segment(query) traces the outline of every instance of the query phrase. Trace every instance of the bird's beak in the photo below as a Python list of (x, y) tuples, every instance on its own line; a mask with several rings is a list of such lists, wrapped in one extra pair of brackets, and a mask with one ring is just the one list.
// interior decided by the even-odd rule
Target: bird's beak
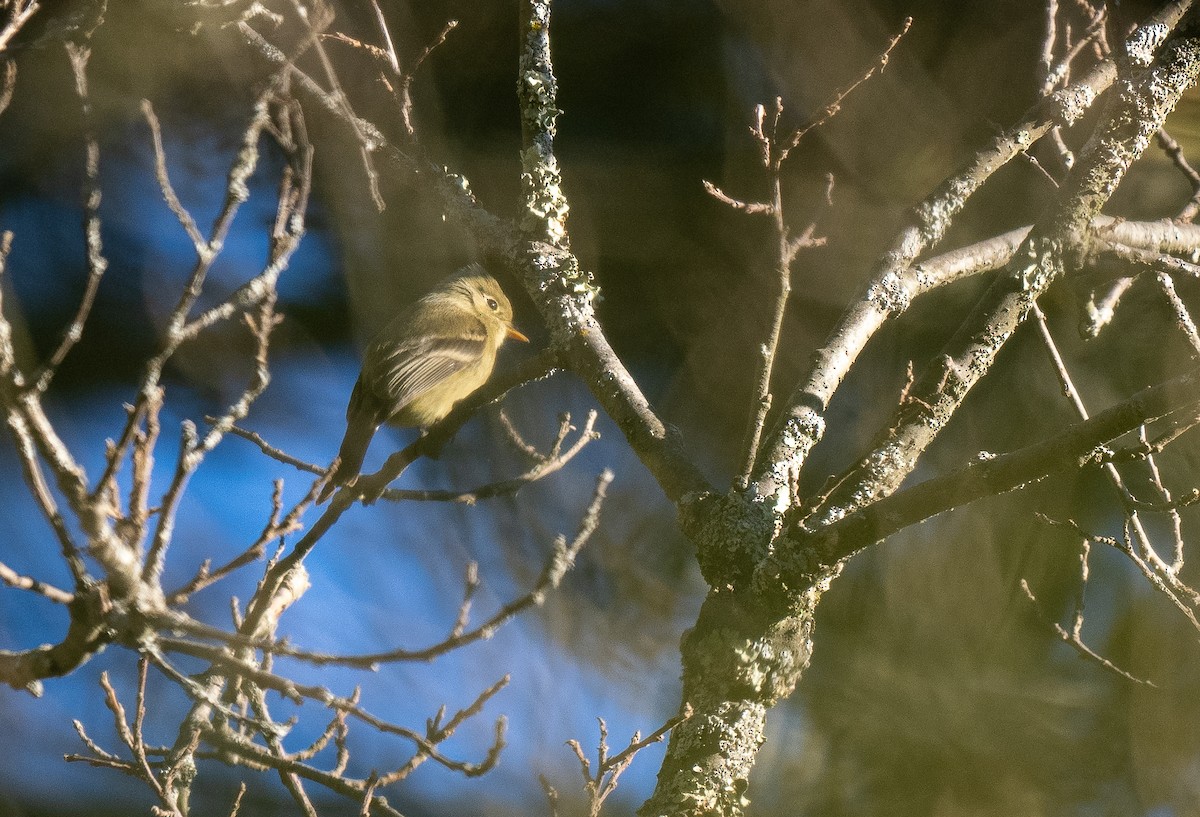
[(506, 337), (523, 342), (528, 343), (529, 341), (528, 337), (511, 325), (506, 328)]

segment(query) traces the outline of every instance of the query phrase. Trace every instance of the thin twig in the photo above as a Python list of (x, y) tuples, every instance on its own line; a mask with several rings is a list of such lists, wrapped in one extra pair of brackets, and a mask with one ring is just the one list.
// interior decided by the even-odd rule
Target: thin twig
[(497, 417), (511, 444), (522, 454), (532, 462), (542, 462), (545, 458), (536, 446), (526, 441), (509, 416), (502, 405), (497, 412)]
[[(383, 733), (396, 735), (412, 742), (431, 759), (448, 769), (469, 776), (483, 774), (495, 764), (500, 750), (494, 743), (483, 760), (476, 762), (457, 760), (447, 756), (438, 749), (438, 744), (466, 718), (478, 713), (485, 703), (508, 684), (507, 676), (486, 689), (449, 724), (441, 728), (450, 730), (435, 740), (412, 729), (382, 719), (362, 707), (355, 698), (338, 696), (325, 687), (303, 684), (233, 656), (227, 650), (173, 638), (164, 638), (160, 640), (162, 649), (205, 659), (221, 670), (233, 674), (262, 688), (276, 691), (289, 700), (299, 703), (305, 700), (314, 701), (337, 711), (341, 711)], [(268, 723), (260, 718), (246, 716), (235, 712), (226, 705), (220, 705), (226, 714), (265, 733), (279, 732), (282, 727)], [(154, 663), (161, 668), (165, 667), (169, 677), (179, 679), (179, 674), (159, 657), (153, 657)], [(204, 694), (185, 678), (184, 682), (189, 694)]]
[(62, 555), (70, 570), (77, 591), (89, 584), (90, 578), (82, 557), (81, 549), (74, 539), (47, 483), (38, 459), (33, 435), (26, 420), (17, 412), (9, 410), (6, 418), (8, 427), (13, 437), (21, 464), (22, 475), (39, 508), (57, 537)]
[(192, 242), (194, 248), (199, 254), (208, 251), (209, 243), (203, 236), (191, 215), (178, 198), (170, 179), (162, 136), (160, 123), (151, 103), (148, 99), (142, 99), (141, 110), (150, 130), (155, 161), (155, 174), (164, 200), (176, 217)]
[[(239, 642), (267, 652), (296, 658), (318, 665), (332, 665), (353, 666), (371, 669), (382, 663), (405, 661), (427, 661), (473, 642), (490, 638), (498, 628), (526, 609), (543, 604), (547, 591), (557, 587), (568, 570), (573, 566), (575, 557), (595, 531), (599, 521), (599, 513), (613, 476), (612, 472), (606, 470), (598, 476), (592, 500), (584, 514), (574, 537), (569, 543), (561, 536), (556, 539), (554, 547), (533, 587), (525, 594), (507, 603), (483, 623), (469, 630), (456, 633), (436, 644), (416, 650), (400, 649), (361, 655), (338, 655), (302, 650), (285, 643), (276, 643), (253, 640)], [(229, 638), (228, 634), (219, 631), (205, 635), (218, 638)]]
[(379, 5), (378, 0), (370, 0), (370, 5), (374, 13), (378, 27), (384, 41), (384, 51), (394, 74), (398, 77), (401, 72), (399, 62), (385, 18)]
[(193, 578), (177, 589), (166, 595), (167, 605), (174, 606), (183, 603), (194, 593), (219, 581), (242, 567), (263, 558), (267, 543), (275, 539), (296, 531), (302, 527), (299, 519), (303, 506), (298, 504), (286, 517), (281, 519), (283, 480), (275, 480), (272, 498), (272, 510), (268, 522), (256, 540), (241, 553), (218, 568), (212, 569), (210, 560), (204, 561)]
[(396, 501), (431, 501), (454, 502), (472, 505), (481, 500), (502, 496), (514, 495), (523, 487), (557, 472), (572, 460), (589, 443), (599, 438), (599, 433), (593, 429), (598, 416), (596, 410), (590, 410), (585, 425), (575, 442), (565, 450), (559, 450), (566, 433), (561, 433), (548, 456), (518, 476), (486, 484), (467, 491), (386, 489), (380, 498)]
[[(1170, 521), (1174, 541), (1173, 556), (1169, 569), (1172, 574), (1178, 575), (1183, 568), (1185, 559), (1185, 543), (1182, 528), (1182, 520), (1179, 510), (1200, 501), (1200, 489), (1194, 488), (1189, 493), (1175, 500), (1163, 481), (1155, 452), (1148, 451), (1145, 460), (1150, 472), (1150, 482), (1160, 498), (1154, 505), (1160, 510), (1168, 514)], [(1139, 443), (1149, 449), (1146, 426), (1139, 427)]]
[(99, 209), (102, 197), (99, 180), (100, 151), (93, 124), (92, 105), (89, 95), (86, 70), (90, 54), (90, 48), (67, 42), (66, 49), (75, 79), (76, 92), (80, 100), (84, 127), (83, 134), (85, 145), (85, 176), (83, 184), (84, 216), (83, 221), (86, 263), (88, 273), (84, 291), (74, 316), (66, 329), (58, 346), (40, 370), (31, 377), (32, 388), (40, 393), (45, 392), (59, 367), (70, 351), (81, 338), (84, 326), (94, 304), (99, 285), (108, 263), (103, 250)]
[(892, 52), (909, 30), (913, 21), (912, 17), (906, 17), (901, 26), (901, 30), (891, 38), (886, 46), (876, 59), (875, 63), (849, 85), (837, 91), (817, 115), (795, 131), (781, 146), (776, 145), (777, 151), (774, 155), (774, 160), (778, 165), (787, 160), (790, 151), (794, 149), (808, 132), (825, 123), (839, 112), (842, 104), (849, 95), (873, 76), (882, 73), (888, 64)]
[[(399, 80), (399, 86), (394, 92), (401, 116), (402, 124), (409, 141), (416, 142), (417, 132), (413, 114), (414, 108), (412, 93), (412, 86), (418, 70), (433, 51), (444, 43), (449, 35), (459, 25), (456, 19), (449, 19), (438, 35), (428, 44), (408, 67), (402, 73), (396, 61), (394, 52), (390, 52), (393, 68)], [(387, 28), (383, 26), (384, 35), (387, 36)]]
[(1110, 660), (1093, 651), (1081, 638), (1078, 627), (1081, 623), (1081, 619), (1077, 620), (1076, 627), (1073, 631), (1069, 631), (1057, 622), (1049, 619), (1041, 609), (1037, 599), (1023, 577), (1020, 581), (1020, 587), (1030, 602), (1034, 604), (1042, 618), (1050, 624), (1058, 638), (1073, 648), (1082, 656), (1096, 663), (1108, 671), (1136, 684), (1152, 687), (1156, 686), (1153, 682), (1135, 676), (1119, 667)]
[[(259, 433), (233, 425), (228, 430), (232, 435), (244, 439), (257, 445), (262, 452), (269, 457), (299, 470), (319, 476), (325, 474), (326, 468), (297, 458), (272, 445)], [(204, 418), (206, 423), (215, 423), (217, 418), (210, 415)]]
[(1095, 338), (1114, 319), (1116, 309), (1121, 299), (1133, 284), (1135, 279), (1131, 277), (1123, 277), (1111, 283), (1108, 287), (1098, 298), (1094, 291), (1085, 307), (1085, 314), (1081, 321), (1079, 329), (1081, 335), (1085, 338)]
[[(223, 756), (236, 755), (249, 765), (271, 768), (295, 774), (324, 786), (334, 792), (360, 802), (363, 798), (367, 782), (349, 780), (339, 774), (333, 774), (290, 759), (277, 757), (268, 749), (228, 728), (204, 724), (200, 730), (202, 737), (221, 751)], [(390, 806), (384, 798), (375, 795), (370, 807), (378, 814), (388, 817), (405, 817), (402, 813)]]
[(1098, 257), (1110, 257), (1156, 272), (1166, 272), (1170, 274), (1184, 275), (1191, 278), (1200, 278), (1200, 265), (1164, 252), (1127, 246), (1117, 242), (1107, 240), (1102, 236), (1093, 245), (1091, 249)]
[(335, 101), (342, 114), (342, 119), (355, 129), (362, 168), (367, 175), (368, 189), (376, 207), (381, 213), (386, 206), (380, 190), (379, 177), (372, 154), (376, 146), (357, 126), (358, 118), (338, 76), (337, 72), (325, 49), (321, 36), (333, 20), (333, 11), (325, 6), (318, 15), (310, 15), (299, 0), (292, 0), (292, 5), (301, 24), (307, 28), (308, 35), (302, 45), (303, 49), (311, 48), (317, 57), (330, 88), (329, 96)]
[(1157, 143), (1171, 161), (1192, 187), (1192, 196), (1176, 217), (1178, 221), (1191, 222), (1200, 211), (1200, 174), (1189, 162), (1180, 144), (1164, 129), (1160, 129), (1155, 136)]
[[(566, 741), (579, 763), (584, 782), (584, 789), (589, 799), (588, 817), (598, 817), (607, 798), (617, 788), (620, 776), (630, 766), (638, 752), (655, 743), (662, 741), (667, 733), (692, 716), (692, 707), (685, 703), (681, 712), (667, 721), (644, 740), (639, 733), (635, 733), (627, 747), (617, 754), (609, 757), (608, 728), (603, 718), (597, 718), (600, 735), (594, 774), (591, 763), (579, 742), (574, 739)], [(542, 786), (550, 802), (552, 810), (556, 807), (557, 793), (545, 779), (541, 778)]]
[[(1157, 574), (1161, 575), (1166, 585), (1170, 585), (1173, 599), (1179, 594), (1192, 597), (1194, 602), (1200, 600), (1195, 591), (1183, 583), (1157, 553), (1141, 520), (1138, 510), (1131, 502), (1134, 498), (1119, 470), (1113, 462), (1104, 462), (1103, 467), (1106, 475), (1125, 505), (1126, 521), (1140, 544), (1140, 560)], [(1089, 419), (1089, 413), (1069, 373), (1050, 332), (1043, 313), (1035, 302), (1032, 308), (1031, 313), (1063, 389), (1063, 393), (1071, 402), (1080, 418), (1085, 421)]]
[(1043, 96), (1047, 95), (1053, 88), (1056, 83), (1051, 80), (1051, 72), (1054, 61), (1054, 49), (1057, 38), (1057, 27), (1058, 5), (1057, 0), (1046, 0), (1046, 28), (1042, 43), (1042, 49), (1038, 66), (1038, 71), (1041, 77), (1041, 91)]

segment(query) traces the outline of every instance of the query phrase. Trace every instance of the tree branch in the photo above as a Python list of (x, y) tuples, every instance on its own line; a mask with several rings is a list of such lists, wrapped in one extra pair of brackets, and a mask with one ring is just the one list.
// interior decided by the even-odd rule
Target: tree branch
[(1034, 228), (1001, 277), (993, 284), (935, 362), (931, 363), (915, 386), (912, 399), (900, 408), (880, 441), (841, 482), (809, 524), (820, 528), (895, 490), (915, 466), (919, 456), (945, 426), (972, 387), (989, 370), (997, 354), (1029, 312), (1034, 302), (1082, 253), (1092, 220), (1178, 99), (1200, 73), (1200, 41), (1190, 37), (1176, 37), (1163, 46), (1161, 58), (1152, 64), (1152, 52), (1145, 52), (1143, 65), (1137, 66), (1105, 110), (1104, 118), (1060, 193), (1058, 202)]
[[(1117, 78), (1116, 62), (1110, 59), (1095, 65), (1081, 80), (1041, 100), (1019, 122), (996, 137), (960, 171), (950, 177), (910, 213), (910, 222), (898, 235), (883, 256), (864, 291), (835, 327), (825, 345), (817, 351), (814, 365), (794, 390), (766, 443), (766, 451), (750, 489), (752, 497), (789, 508), (802, 466), (814, 445), (825, 435), (824, 411), (853, 363), (883, 323), (906, 309), (919, 282), (911, 265), (920, 254), (938, 243), (969, 198), (1000, 168), (1030, 147), (1054, 127), (1073, 124)], [(1172, 30), (1192, 4), (1192, 0), (1168, 3), (1148, 18), (1138, 30)]]

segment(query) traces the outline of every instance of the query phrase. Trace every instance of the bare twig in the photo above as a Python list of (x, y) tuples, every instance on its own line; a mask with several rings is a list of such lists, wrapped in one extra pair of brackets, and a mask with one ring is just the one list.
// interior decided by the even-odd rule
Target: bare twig
[(445, 42), (450, 33), (457, 27), (458, 21), (450, 18), (436, 37), (428, 44), (400, 77), (398, 96), (402, 120), (405, 131), (410, 139), (415, 140), (416, 136), (416, 128), (413, 116), (412, 84), (419, 68), (434, 50)]
[(1155, 136), (1156, 142), (1192, 187), (1192, 196), (1176, 217), (1178, 221), (1192, 222), (1200, 211), (1200, 174), (1188, 161), (1179, 143), (1164, 129), (1160, 129)]
[(168, 594), (166, 598), (168, 604), (172, 606), (183, 603), (194, 593), (219, 581), (242, 567), (263, 558), (266, 546), (270, 541), (301, 529), (299, 518), (304, 508), (303, 504), (295, 506), (286, 517), (281, 518), (283, 480), (276, 480), (272, 496), (272, 511), (268, 522), (256, 540), (240, 554), (214, 570), (209, 559), (202, 563), (195, 576), (184, 585)]
[[(600, 740), (598, 745), (595, 772), (580, 743), (573, 739), (566, 741), (579, 762), (584, 782), (584, 788), (589, 800), (588, 817), (598, 817), (607, 798), (616, 789), (621, 775), (632, 763), (637, 753), (648, 746), (661, 741), (676, 726), (691, 717), (693, 713), (692, 707), (685, 703), (681, 712), (667, 721), (643, 740), (640, 733), (635, 733), (626, 748), (617, 754), (609, 757), (608, 728), (603, 718), (598, 718)], [(541, 781), (553, 811), (556, 807), (557, 793), (543, 777)]]
[[(745, 490), (757, 463), (762, 435), (773, 400), (771, 389), (772, 375), (791, 287), (791, 266), (799, 249), (822, 245), (825, 239), (814, 237), (815, 222), (798, 237), (791, 237), (785, 216), (782, 194), (782, 167), (790, 154), (810, 130), (823, 124), (837, 114), (847, 96), (887, 65), (891, 52), (911, 26), (912, 18), (906, 18), (900, 31), (889, 43), (873, 65), (851, 84), (837, 92), (816, 117), (786, 137), (778, 132), (783, 109), (782, 98), (776, 97), (770, 127), (766, 126), (766, 111), (763, 105), (757, 105), (750, 131), (759, 146), (763, 165), (770, 175), (770, 200), (766, 203), (749, 203), (733, 198), (708, 181), (704, 182), (706, 190), (717, 199), (749, 214), (766, 213), (772, 216), (776, 235), (775, 271), (778, 288), (766, 341), (761, 345), (755, 384), (755, 393), (748, 420), (741, 466), (734, 484), (740, 490)], [(834, 182), (830, 174), (826, 197), (827, 201)]]
[(300, 650), (285, 644), (265, 645), (255, 642), (255, 646), (278, 654), (294, 657), (319, 665), (337, 665), (373, 668), (378, 664), (401, 661), (427, 661), (471, 643), (491, 637), (498, 628), (526, 609), (542, 604), (548, 591), (558, 586), (566, 572), (573, 566), (575, 557), (598, 527), (600, 509), (614, 474), (606, 470), (599, 475), (591, 503), (585, 512), (575, 536), (569, 543), (561, 535), (555, 542), (554, 547), (533, 587), (529, 592), (509, 602), (485, 621), (470, 630), (461, 630), (457, 621), (450, 637), (438, 643), (422, 649), (401, 649), (354, 656), (336, 655)]
[[(190, 421), (185, 422), (176, 472), (171, 484), (163, 498), (153, 541), (143, 569), (143, 578), (157, 586), (173, 529), (175, 514), (182, 493), (191, 475), (234, 423), (247, 415), (251, 406), (269, 384), (268, 352), (271, 334), (281, 319), (275, 313), (275, 279), (298, 247), (302, 235), (311, 168), (311, 153), (297, 107), (284, 105), (281, 109), (279, 133), (283, 136), (285, 149), (291, 149), (296, 156), (291, 172), (285, 173), (281, 185), (268, 267), (274, 276), (262, 280), (264, 290), (257, 299), (257, 316), (245, 315), (245, 321), (255, 342), (253, 375), (241, 395), (212, 426), (201, 439)], [(175, 314), (181, 321), (175, 325), (179, 334), (190, 331), (195, 324), (183, 324), (183, 318), (190, 305), (182, 299)], [(201, 276), (194, 278), (188, 287), (198, 295)], [(256, 133), (266, 125), (265, 121), (249, 130)], [(231, 174), (231, 190), (237, 176)], [(299, 177), (294, 182), (292, 173)]]
[(82, 558), (81, 551), (72, 534), (45, 479), (41, 464), (37, 459), (36, 444), (27, 422), (18, 412), (10, 411), (7, 415), (7, 425), (15, 441), (22, 468), (22, 475), (36, 503), (57, 537), (63, 557), (70, 569), (77, 590), (89, 583), (89, 575)]
[[(1192, 597), (1194, 602), (1200, 602), (1196, 592), (1183, 583), (1157, 553), (1142, 522), (1132, 494), (1115, 464), (1106, 461), (1103, 465), (1107, 477), (1118, 493), (1126, 509), (1126, 520), (1129, 527), (1135, 534), (1141, 546), (1141, 558), (1149, 568), (1160, 574), (1172, 590), (1172, 595), (1179, 594)], [(1089, 420), (1089, 414), (1051, 335), (1044, 316), (1035, 303), (1031, 312), (1065, 394), (1082, 420)], [(1138, 432), (1144, 434), (1144, 428)]]
[(64, 332), (62, 340), (38, 373), (31, 377), (32, 386), (38, 393), (45, 392), (58, 368), (82, 335), (84, 326), (93, 306), (99, 285), (108, 263), (103, 251), (99, 210), (101, 195), (99, 180), (99, 145), (94, 132), (91, 101), (88, 92), (86, 67), (90, 56), (90, 48), (67, 42), (66, 49), (75, 79), (76, 92), (80, 99), (83, 117), (85, 149), (85, 179), (83, 185), (84, 217), (84, 234), (88, 275), (84, 291), (75, 315)]
[[(302, 51), (310, 48), (316, 55), (331, 90), (327, 93), (341, 111), (344, 120), (356, 128), (359, 120), (354, 111), (348, 95), (344, 91), (336, 70), (324, 47), (321, 35), (333, 21), (332, 7), (320, 6), (317, 14), (309, 14), (306, 8), (297, 0), (291, 1), (298, 20), (307, 30), (307, 36), (300, 47)], [(356, 134), (358, 142), (361, 164), (367, 176), (368, 188), (376, 208), (381, 212), (386, 206), (379, 188), (379, 176), (373, 156), (375, 146), (363, 131)]]
[(702, 184), (707, 192), (715, 199), (732, 208), (751, 215), (770, 214), (774, 211), (771, 203), (759, 202), (748, 202), (732, 197), (716, 185), (708, 180), (702, 180)]
[[(269, 457), (299, 470), (320, 476), (326, 472), (326, 468), (297, 458), (272, 445), (259, 433), (234, 425), (229, 427), (228, 431), (233, 435), (253, 443), (259, 447), (261, 451)], [(204, 420), (209, 423), (215, 423), (217, 418), (207, 415)]]
[(1086, 338), (1094, 338), (1111, 322), (1122, 297), (1133, 284), (1135, 279), (1131, 277), (1123, 277), (1114, 282), (1098, 297), (1094, 292), (1085, 306), (1085, 315), (1080, 324), (1079, 330), (1081, 335)]
[(543, 462), (545, 458), (536, 446), (526, 441), (509, 417), (502, 405), (497, 412), (497, 417), (510, 443), (531, 462)]
[[(119, 468), (126, 446), (135, 443), (135, 467), (139, 462), (147, 475), (157, 428), (157, 410), (149, 410), (160, 405), (162, 396), (160, 383), (164, 367), (180, 346), (215, 321), (210, 312), (189, 323), (188, 314), (201, 293), (205, 278), (226, 238), (241, 204), (247, 197), (247, 182), (257, 163), (258, 155), (257, 142), (269, 119), (269, 98), (273, 91), (269, 89), (256, 100), (253, 114), (242, 135), (241, 147), (228, 173), (225, 200), (208, 238), (204, 239), (197, 231), (187, 230), (194, 243), (197, 260), (188, 281), (168, 319), (164, 340), (157, 354), (146, 363), (135, 404), (128, 410), (128, 417), (118, 445), (110, 449), (103, 478), (94, 490), (97, 497), (105, 490)], [(158, 180), (169, 206), (187, 229), (192, 220), (175, 196), (168, 179), (163, 173)], [(273, 287), (274, 279), (286, 263), (286, 253), (256, 279), (264, 291)], [(148, 479), (135, 479), (134, 494), (144, 497), (148, 487)], [(151, 108), (145, 107), (145, 112), (153, 134), (157, 134), (157, 121)], [(137, 427), (144, 419), (154, 431), (143, 436), (138, 436)], [(161, 139), (156, 139), (156, 156), (161, 155)], [(232, 307), (218, 317), (226, 317), (234, 311)], [(192, 457), (191, 469), (199, 464), (199, 460)], [(136, 501), (131, 503), (135, 510), (142, 502)]]
[[(355, 697), (337, 696), (325, 687), (300, 683), (233, 656), (227, 650), (172, 638), (163, 638), (160, 642), (164, 650), (195, 656), (211, 662), (218, 668), (262, 688), (272, 690), (295, 702), (313, 701), (336, 711), (341, 711), (383, 733), (395, 735), (412, 742), (426, 757), (451, 770), (470, 776), (482, 774), (494, 766), (503, 745), (502, 730), (500, 739), (490, 747), (483, 760), (476, 762), (457, 760), (443, 754), (438, 747), (464, 720), (478, 713), (487, 701), (508, 684), (507, 676), (483, 691), (472, 704), (457, 713), (450, 723), (433, 730), (434, 737), (382, 719), (362, 707)], [(235, 720), (248, 723), (260, 731), (279, 733), (279, 728), (259, 718), (246, 717), (222, 705), (222, 709)], [(185, 688), (191, 694), (204, 696), (205, 692), (185, 679)], [(165, 667), (172, 678), (178, 673), (156, 657), (155, 666)]]
[[(441, 707), (435, 716), (427, 721), (425, 737), (429, 745), (438, 745), (451, 736), (463, 723), (479, 714), (486, 703), (509, 683), (511, 676), (505, 675), (494, 684), (480, 693), (472, 704), (456, 712), (449, 720), (443, 723), (445, 706)], [(506, 732), (507, 720), (502, 715), (495, 723), (493, 741), (484, 759), (479, 763), (456, 769), (468, 777), (480, 776), (491, 770), (499, 760), (501, 753), (506, 745)], [(379, 778), (380, 785), (389, 785), (405, 778), (428, 758), (436, 759), (422, 746), (406, 763), (390, 773)]]
[[(997, 495), (1043, 478), (1047, 473), (1079, 467), (1082, 462), (1103, 462), (1092, 457), (1097, 448), (1151, 420), (1182, 410), (1192, 411), (1200, 399), (1200, 371), (1193, 371), (1142, 391), (1127, 400), (1070, 427), (1051, 438), (1002, 455), (980, 456), (963, 468), (901, 490), (812, 533), (792, 527), (795, 540), (785, 542), (757, 569), (753, 584), (767, 591), (783, 582), (799, 582), (810, 568), (812, 552), (832, 564), (900, 529), (986, 495)], [(1166, 586), (1147, 565), (1142, 571), (1158, 586)], [(1188, 609), (1189, 620), (1200, 626)]]
[[(1173, 558), (1168, 571), (1177, 576), (1183, 568), (1185, 557), (1185, 546), (1180, 509), (1200, 501), (1200, 489), (1194, 488), (1188, 493), (1177, 499), (1173, 498), (1172, 494), (1164, 484), (1155, 452), (1148, 450), (1145, 459), (1150, 472), (1150, 481), (1159, 498), (1156, 502), (1150, 503), (1156, 509), (1169, 515), (1174, 543)], [(1139, 443), (1148, 449), (1150, 447), (1146, 429), (1143, 425), (1139, 430)]]
[(170, 180), (160, 124), (152, 105), (149, 100), (143, 99), (141, 105), (143, 115), (150, 129), (155, 160), (155, 173), (163, 198), (182, 226), (198, 253), (204, 252), (210, 243), (205, 239), (188, 210), (181, 203)]
[(1057, 0), (1046, 0), (1046, 32), (1042, 41), (1042, 49), (1038, 66), (1038, 70), (1041, 77), (1041, 89), (1043, 96), (1051, 92), (1056, 83), (1050, 79), (1054, 58), (1055, 45), (1058, 38), (1057, 30), (1058, 5)]
[(1187, 307), (1177, 292), (1171, 275), (1165, 272), (1159, 272), (1156, 277), (1160, 288), (1166, 297), (1171, 308), (1177, 327), (1183, 332), (1192, 348), (1194, 353), (1200, 354), (1200, 335)]
[(1192, 278), (1200, 278), (1200, 266), (1185, 259), (1177, 257), (1166, 252), (1162, 252), (1151, 249), (1127, 246), (1119, 242), (1107, 240), (1108, 236), (1102, 234), (1090, 249), (1097, 258), (1113, 258), (1156, 273), (1165, 272), (1169, 274), (1182, 275)]
[(388, 489), (380, 496), (384, 499), (393, 500), (460, 502), (471, 505), (480, 500), (501, 496), (513, 495), (526, 485), (546, 477), (558, 471), (567, 464), (589, 443), (599, 438), (599, 433), (593, 429), (598, 416), (596, 410), (591, 410), (583, 428), (574, 443), (565, 450), (560, 450), (568, 431), (574, 430), (567, 416), (567, 425), (562, 429), (549, 454), (543, 461), (536, 463), (525, 472), (515, 477), (486, 484), (467, 491), (412, 490)]
[(394, 75), (399, 76), (401, 71), (399, 62), (385, 18), (379, 5), (378, 0), (370, 0), (370, 5), (373, 11), (384, 42), (384, 51)]
[[(269, 768), (296, 775), (324, 786), (334, 792), (358, 802), (364, 800), (367, 780), (354, 781), (346, 779), (343, 775), (330, 773), (292, 759), (277, 757), (271, 750), (260, 745), (230, 729), (205, 724), (200, 731), (204, 739), (220, 749), (224, 753), (231, 753), (252, 767)], [(393, 807), (380, 795), (374, 794), (370, 804), (373, 813), (387, 817), (405, 817)]]
[[(749, 415), (743, 451), (743, 461), (736, 483), (739, 490), (744, 490), (754, 469), (765, 424), (772, 403), (771, 384), (778, 347), (791, 288), (791, 266), (799, 249), (820, 245), (824, 240), (814, 238), (815, 222), (796, 240), (790, 236), (785, 214), (782, 193), (782, 167), (790, 150), (797, 145), (801, 137), (800, 130), (793, 134), (788, 146), (780, 146), (778, 128), (783, 109), (782, 98), (776, 97), (770, 132), (765, 128), (765, 108), (761, 105), (757, 106), (751, 132), (760, 147), (764, 165), (769, 174), (770, 202), (765, 206), (772, 218), (776, 240), (775, 274), (778, 288), (766, 341), (761, 346), (755, 383), (756, 391)], [(707, 190), (717, 198), (749, 213), (757, 212), (758, 206), (735, 201), (714, 186), (706, 183)], [(836, 111), (836, 106), (828, 111), (830, 118)]]
[(152, 790), (167, 814), (182, 817), (175, 803), (170, 800), (159, 779), (149, 764), (141, 731), (145, 713), (146, 658), (139, 660), (139, 678), (134, 726), (130, 726), (123, 706), (109, 680), (107, 672), (101, 672), (100, 683), (105, 693), (105, 702), (113, 715), (115, 727), (119, 738), (131, 752), (133, 760), (127, 764), (127, 770), (145, 782)]
[(906, 17), (901, 26), (901, 30), (889, 40), (888, 44), (876, 59), (875, 63), (849, 85), (837, 91), (817, 115), (795, 131), (791, 136), (780, 145), (775, 146), (774, 162), (779, 165), (786, 160), (789, 154), (800, 142), (807, 133), (825, 123), (839, 112), (842, 104), (850, 94), (877, 73), (882, 73), (888, 64), (892, 52), (911, 27), (913, 21), (911, 17)]
[(460, 636), (465, 632), (470, 620), (470, 612), (474, 596), (480, 584), (478, 573), (478, 564), (473, 561), (468, 563), (465, 573), (463, 597), (459, 607), (455, 622), (451, 630), (450, 637), (454, 638)]
[[(917, 257), (939, 242), (968, 199), (995, 172), (1057, 125), (1069, 125), (1078, 120), (1094, 101), (1116, 78), (1116, 65), (1111, 59), (1100, 62), (1075, 83), (1043, 99), (1037, 106), (981, 150), (960, 171), (950, 177), (912, 211), (908, 224), (901, 230), (885, 252), (863, 294), (831, 333), (828, 342), (817, 351), (811, 370), (798, 382), (766, 444), (767, 452), (755, 474), (751, 489), (754, 496), (773, 501), (791, 488), (813, 447), (825, 435), (824, 411), (862, 349), (884, 323), (907, 307), (909, 291), (917, 286), (911, 266)], [(1145, 22), (1165, 32), (1176, 26), (1191, 3), (1165, 5)]]
[[(598, 416), (593, 409), (575, 442), (564, 451), (559, 450), (568, 432), (576, 429), (569, 425), (569, 415), (566, 427), (562, 428), (549, 453), (544, 455), (531, 448), (525, 452), (537, 461), (522, 474), (462, 491), (446, 490), (423, 490), (388, 488), (379, 493), (380, 498), (392, 501), (433, 501), (472, 504), (480, 500), (514, 494), (526, 485), (557, 472), (568, 463), (590, 442), (599, 438), (599, 433), (593, 429)], [(299, 459), (272, 445), (256, 432), (232, 425), (230, 432), (257, 445), (267, 456), (306, 472), (324, 476), (328, 472), (326, 468)]]
[[(1135, 676), (1119, 667), (1110, 660), (1097, 653), (1082, 640), (1081, 630), (1083, 621), (1081, 603), (1076, 609), (1074, 626), (1070, 632), (1057, 622), (1046, 618), (1026, 580), (1022, 578), (1019, 583), (1024, 594), (1038, 609), (1043, 618), (1049, 622), (1058, 638), (1073, 648), (1082, 656), (1096, 663), (1108, 671), (1133, 683), (1152, 687), (1156, 686), (1153, 682)], [(1080, 558), (1086, 560), (1086, 555)]]
[(245, 782), (242, 782), (236, 795), (229, 814), (229, 817), (238, 817), (242, 801), (247, 789)]

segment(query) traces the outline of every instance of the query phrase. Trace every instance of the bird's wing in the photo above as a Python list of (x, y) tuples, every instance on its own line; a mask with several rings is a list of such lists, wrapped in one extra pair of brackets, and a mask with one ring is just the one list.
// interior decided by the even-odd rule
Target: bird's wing
[(388, 416), (396, 413), (418, 396), (437, 386), (450, 376), (482, 358), (485, 350), (486, 332), (481, 324), (478, 331), (466, 336), (447, 337), (439, 336), (426, 336), (408, 341), (386, 350), (374, 361), (370, 378), (372, 391), (389, 404)]

